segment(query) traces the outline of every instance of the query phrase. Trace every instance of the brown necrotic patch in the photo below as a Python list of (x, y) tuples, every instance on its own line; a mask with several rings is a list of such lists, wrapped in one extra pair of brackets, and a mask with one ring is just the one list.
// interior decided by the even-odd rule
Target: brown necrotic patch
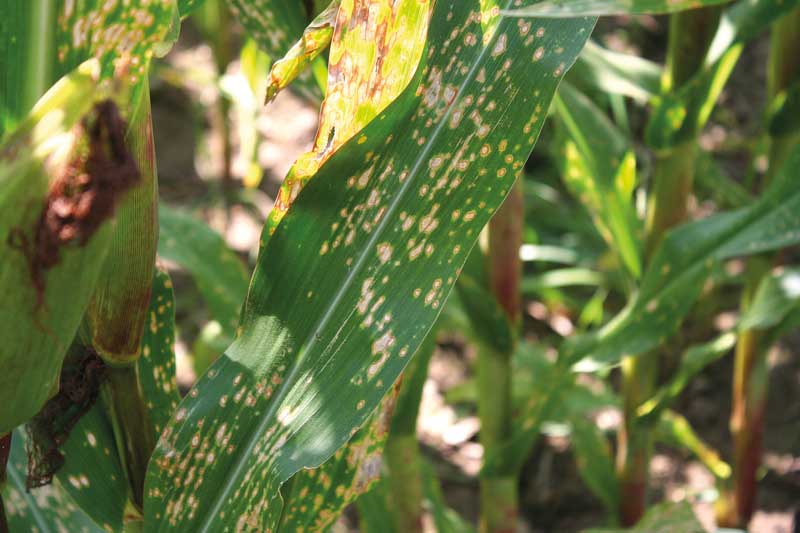
[(105, 220), (113, 216), (116, 205), (125, 192), (139, 181), (140, 175), (135, 159), (126, 145), (124, 137), (127, 127), (116, 105), (109, 99), (95, 105), (91, 113), (81, 123), (81, 137), (86, 139), (86, 145), (76, 153), (50, 187), (40, 215), (30, 235), (20, 228), (16, 228), (9, 234), (9, 244), (23, 253), (26, 258), (31, 279), (38, 296), (38, 307), (43, 304), (46, 272), (60, 262), (62, 246), (73, 243), (84, 246)]
[(27, 490), (50, 484), (54, 475), (64, 463), (64, 457), (59, 449), (66, 441), (75, 425), (93, 406), (100, 392), (100, 387), (106, 376), (106, 366), (97, 354), (87, 349), (79, 359), (65, 364), (60, 377), (59, 391), (26, 426), (27, 433), (28, 469), (26, 483)]

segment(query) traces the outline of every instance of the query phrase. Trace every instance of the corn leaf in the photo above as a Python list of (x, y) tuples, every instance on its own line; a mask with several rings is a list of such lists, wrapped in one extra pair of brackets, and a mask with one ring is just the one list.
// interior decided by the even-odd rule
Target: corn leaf
[(790, 155), (770, 189), (751, 205), (739, 210), (711, 216), (706, 219), (684, 225), (670, 232), (657, 250), (649, 267), (643, 278), (639, 292), (626, 308), (609, 323), (598, 331), (575, 339), (565, 345), (562, 352), (574, 362), (584, 359), (579, 366), (586, 369), (602, 365), (616, 364), (623, 355), (636, 355), (655, 347), (675, 332), (684, 317), (701, 292), (703, 285), (716, 266), (726, 259), (774, 250), (800, 242), (800, 197), (793, 171), (800, 163), (800, 146), (796, 148)]
[(81, 511), (57, 482), (28, 492), (25, 487), (26, 466), (25, 437), (22, 431), (15, 431), (12, 438), (11, 451), (6, 470), (7, 478), (3, 491), (3, 502), (10, 532), (34, 531), (42, 533), (58, 533), (66, 531), (78, 533), (100, 533), (104, 530), (93, 522), (88, 516)]
[(774, 22), (800, 4), (799, 0), (740, 0), (724, 11), (716, 34), (709, 48), (703, 67), (693, 78), (676, 90), (660, 95), (655, 103), (645, 134), (648, 144), (657, 149), (669, 148), (695, 136), (705, 125), (722, 90), (739, 58), (744, 44), (764, 31)]
[(601, 16), (635, 14), (662, 14), (669, 13), (724, 3), (729, 0), (544, 0), (533, 5), (518, 9), (503, 11), (505, 16), (528, 17), (548, 17), (565, 18), (579, 16)]
[(385, 111), (328, 160), (300, 194), (262, 251), (244, 310), (240, 336), (195, 387), (196, 393), (186, 398), (160, 440), (148, 473), (145, 508), (146, 530), (206, 531), (235, 526), (263, 529), (274, 527), (281, 510), (279, 486), (299, 469), (321, 465), (364, 422), (397, 377), (431, 327), (478, 232), (504, 198), (534, 144), (557, 83), (574, 60), (594, 24), (594, 19), (536, 23), (495, 17), (484, 35), (478, 1), (444, 1), (436, 3), (428, 35), (428, 54), (415, 82)]
[(95, 100), (108, 92), (96, 85), (97, 63), (89, 63), (63, 79), (46, 94), (16, 131), (7, 137), (0, 148), (0, 253), (3, 259), (0, 269), (0, 287), (5, 297), (4, 305), (0, 307), (0, 333), (4, 340), (0, 353), (2, 404), (0, 411), (0, 433), (7, 432), (34, 415), (54, 391), (62, 359), (74, 336), (100, 270), (109, 242), (111, 224), (103, 223), (85, 245), (67, 244), (60, 248), (60, 260), (50, 268), (44, 268), (43, 258), (33, 248), (38, 221), (45, 206), (49, 184), (69, 166), (73, 147), (82, 134), (73, 129), (83, 116), (88, 114)]
[(700, 460), (719, 481), (728, 480), (732, 474), (731, 466), (720, 458), (719, 454), (698, 436), (685, 417), (671, 410), (665, 410), (658, 421), (655, 434), (657, 440), (678, 448), (687, 450)]
[(572, 429), (570, 437), (579, 473), (584, 482), (596, 497), (602, 502), (610, 516), (615, 516), (619, 507), (619, 485), (615, 469), (614, 460), (609, 441), (600, 429), (592, 422), (582, 417), (577, 417), (571, 423)]
[(646, 102), (660, 91), (662, 69), (659, 65), (637, 56), (615, 52), (604, 48), (589, 40), (574, 67), (566, 77), (569, 81), (579, 87), (590, 86), (609, 93), (627, 96), (641, 102)]
[(779, 323), (794, 309), (800, 304), (800, 267), (782, 269), (764, 277), (758, 287), (752, 301), (743, 314), (739, 322), (739, 330), (754, 329), (767, 329)]
[(663, 411), (669, 407), (680, 394), (689, 382), (707, 366), (731, 351), (735, 346), (737, 338), (736, 334), (728, 332), (709, 342), (689, 348), (684, 354), (676, 371), (668, 383), (659, 388), (655, 394), (637, 409), (637, 414), (642, 421), (655, 421)]
[(633, 202), (633, 193), (636, 183), (636, 165), (634, 153), (622, 134), (593, 102), (568, 84), (562, 84), (556, 99), (556, 107), (558, 115), (567, 132), (569, 140), (565, 144), (564, 180), (572, 193), (586, 206), (609, 247), (617, 253), (633, 278), (639, 278), (642, 270), (642, 246), (640, 236), (641, 230)]
[(222, 327), (223, 332), (230, 338), (234, 337), (242, 303), (247, 293), (248, 282), (246, 270), (242, 262), (226, 244), (223, 238), (211, 229), (201, 220), (184, 210), (161, 203), (159, 207), (159, 230), (158, 255), (164, 259), (177, 263), (187, 269), (192, 276), (207, 305), (212, 316)]
[[(245, 29), (250, 37), (254, 39), (261, 49), (274, 59), (283, 57), (303, 34), (306, 27), (308, 15), (305, 11), (303, 2), (295, 0), (231, 0), (228, 4), (238, 21)], [(313, 101), (320, 101), (321, 93), (307, 70), (298, 74), (297, 90), (305, 97)]]
[(646, 512), (644, 516), (634, 527), (627, 529), (586, 529), (583, 533), (702, 533), (706, 531), (695, 515), (690, 504), (686, 502), (675, 503), (669, 502), (654, 505)]
[[(112, 423), (102, 404), (98, 403), (78, 421), (67, 440), (60, 448), (66, 460), (55, 476), (64, 490), (95, 522), (112, 531), (121, 531), (125, 519), (141, 519), (140, 512), (133, 507), (127, 475), (121, 463)], [(136, 361), (140, 384), (154, 434), (160, 434), (170, 418), (180, 399), (175, 376), (174, 341), (174, 325), (175, 309), (171, 280), (165, 271), (156, 269), (153, 275), (153, 287), (147, 314), (147, 321), (142, 341), (141, 356)]]

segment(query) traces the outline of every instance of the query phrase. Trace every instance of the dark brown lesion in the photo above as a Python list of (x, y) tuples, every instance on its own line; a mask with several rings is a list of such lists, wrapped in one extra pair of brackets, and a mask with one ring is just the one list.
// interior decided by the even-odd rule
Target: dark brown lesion
[(26, 426), (28, 437), (27, 441), (28, 467), (26, 483), (27, 490), (50, 484), (54, 475), (64, 465), (64, 456), (59, 449), (67, 440), (73, 428), (78, 422), (94, 405), (99, 395), (101, 386), (107, 377), (107, 368), (101, 358), (92, 350), (81, 347), (81, 355), (76, 359), (67, 362), (61, 373), (58, 393), (46, 403), (42, 409)]
[(40, 215), (31, 234), (18, 227), (13, 229), (8, 236), (8, 244), (25, 255), (31, 280), (38, 296), (37, 309), (44, 304), (45, 273), (60, 262), (62, 246), (73, 243), (84, 246), (104, 222), (112, 217), (119, 199), (140, 180), (140, 173), (134, 157), (125, 142), (127, 126), (114, 102), (109, 99), (96, 104), (87, 118), (83, 120), (80, 126), (86, 138), (87, 146), (76, 154), (52, 184), (49, 190)]

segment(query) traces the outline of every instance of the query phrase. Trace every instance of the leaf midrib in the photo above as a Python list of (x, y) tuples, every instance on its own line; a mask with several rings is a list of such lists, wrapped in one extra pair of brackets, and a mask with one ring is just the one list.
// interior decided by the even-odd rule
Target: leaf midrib
[[(300, 370), (301, 364), (307, 355), (317, 343), (320, 332), (327, 326), (333, 316), (337, 314), (337, 307), (361, 271), (371, 250), (375, 245), (410, 188), (419, 176), (423, 163), (430, 154), (456, 106), (456, 102), (460, 101), (465, 89), (474, 79), (478, 66), (482, 64), (492, 48), (500, 32), (499, 27), (507, 18), (502, 16), (491, 38), (483, 47), (458, 89), (458, 98), (448, 106), (410, 170), (408, 177), (401, 185), (398, 192), (391, 201), (384, 216), (380, 221), (357, 257), (342, 283), (310, 336), (311, 341), (303, 348), (299, 350), (294, 364), (285, 380), (286, 385), (278, 390), (275, 399), (271, 401), (267, 411), (260, 421), (255, 432), (250, 434), (243, 452), (238, 457), (246, 457), (251, 455), (260, 437), (265, 431), (267, 425), (275, 416), (277, 409), (291, 389)], [(216, 493), (209, 511), (204, 514), (201, 533), (208, 533), (215, 517), (240, 477), (247, 461), (239, 459), (226, 476), (222, 489)], [(507, 0), (506, 9), (511, 6), (514, 0)], [(421, 60), (417, 68), (424, 68)], [(429, 32), (426, 38), (426, 49), (428, 44)], [(435, 13), (431, 12), (431, 22)], [(407, 85), (403, 92), (409, 90)]]

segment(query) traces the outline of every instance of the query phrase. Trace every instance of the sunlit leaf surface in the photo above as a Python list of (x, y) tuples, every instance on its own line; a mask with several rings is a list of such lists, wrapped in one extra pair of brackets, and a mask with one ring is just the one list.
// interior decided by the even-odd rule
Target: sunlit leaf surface
[[(537, 137), (557, 83), (574, 61), (593, 25), (594, 19), (548, 22), (491, 18), (482, 25), (478, 1), (437, 1), (431, 21), (423, 67), (413, 85), (329, 160), (299, 195), (261, 253), (244, 311), (240, 336), (183, 401), (161, 438), (148, 472), (145, 509), (147, 531), (215, 531), (226, 527), (262, 530), (274, 527), (282, 509), (278, 487), (301, 468), (318, 466), (333, 454), (366, 419), (389, 389), (433, 324), (479, 231), (505, 197)], [(316, 280), (312, 291), (305, 282)]]

